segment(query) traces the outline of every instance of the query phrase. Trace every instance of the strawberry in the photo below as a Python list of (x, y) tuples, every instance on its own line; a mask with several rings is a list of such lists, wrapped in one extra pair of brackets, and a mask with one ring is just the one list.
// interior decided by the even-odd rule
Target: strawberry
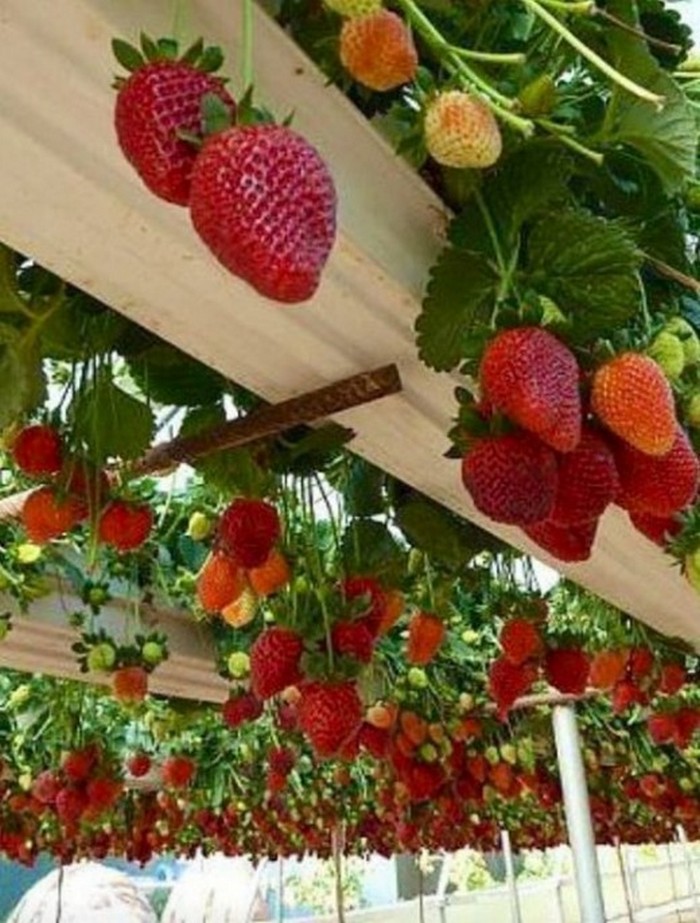
[(61, 762), (61, 768), (67, 779), (73, 782), (81, 782), (87, 779), (98, 762), (99, 756), (99, 748), (93, 744), (80, 749), (67, 752), (64, 756)]
[(403, 594), (399, 590), (393, 589), (385, 592), (385, 604), (380, 623), (376, 632), (380, 636), (387, 634), (400, 618), (404, 611), (405, 603)]
[(87, 783), (85, 791), (88, 801), (86, 815), (93, 819), (104, 813), (114, 806), (123, 791), (123, 784), (117, 779), (99, 777), (90, 779)]
[(202, 103), (205, 97), (212, 94), (234, 115), (235, 103), (225, 88), (223, 80), (206, 71), (209, 62), (220, 63), (215, 49), (210, 49), (194, 61), (166, 59), (164, 55), (150, 55), (155, 60), (146, 60), (134, 50), (136, 68), (127, 79), (118, 79), (114, 119), (118, 142), (124, 154), (149, 190), (162, 199), (180, 205), (188, 205), (190, 198), (191, 175), (198, 151), (196, 145), (181, 139), (181, 132), (200, 137), (204, 131)]
[(376, 12), (347, 20), (343, 25), (340, 36), (340, 59), (344, 67), (357, 82), (373, 90), (382, 92), (394, 89), (412, 80), (417, 72), (418, 56), (410, 31), (402, 19), (395, 13), (382, 9)]
[(56, 813), (60, 821), (67, 826), (75, 826), (88, 807), (88, 800), (87, 796), (82, 789), (72, 786), (65, 786), (56, 794), (55, 805)]
[(247, 585), (239, 595), (239, 596), (223, 608), (220, 613), (223, 620), (232, 627), (237, 628), (241, 628), (253, 621), (257, 613), (258, 607), (258, 598)]
[(558, 490), (550, 519), (559, 526), (570, 526), (599, 518), (615, 497), (619, 488), (619, 479), (613, 452), (603, 438), (590, 428), (584, 428), (579, 444), (574, 450), (559, 457), (558, 462)]
[[(232, 128), (210, 138), (200, 152), (192, 172), (191, 217), (195, 230), (220, 262), (266, 297), (280, 302), (293, 303), (310, 299), (316, 291), (336, 234), (336, 195), (332, 178), (319, 153), (304, 139), (289, 128), (268, 124)], [(267, 555), (246, 566), (260, 566)]]
[(273, 549), (263, 563), (259, 566), (249, 570), (248, 577), (251, 587), (258, 596), (266, 597), (277, 592), (289, 583), (291, 576), (291, 572), (288, 561), (280, 551)]
[(360, 603), (354, 604), (353, 600), (366, 600), (367, 604), (365, 608), (361, 608), (362, 621), (366, 624), (373, 636), (377, 635), (383, 622), (387, 606), (387, 597), (378, 581), (373, 577), (356, 575), (345, 578), (340, 587), (346, 602), (353, 604), (353, 608)]
[(161, 769), (163, 785), (174, 788), (185, 788), (192, 780), (196, 772), (196, 763), (188, 757), (175, 755), (167, 758), (163, 763)]
[(412, 766), (406, 780), (409, 797), (412, 802), (420, 802), (433, 799), (445, 780), (445, 772), (438, 763), (429, 763), (416, 762)]
[(673, 516), (660, 518), (647, 513), (628, 511), (629, 518), (636, 530), (644, 535), (660, 547), (664, 547), (682, 528), (681, 522)]
[(425, 116), (424, 131), (427, 150), (431, 157), (442, 165), (455, 168), (483, 168), (491, 166), (499, 159), (502, 149), (502, 141), (499, 126), (490, 109), (480, 98), (460, 90), (451, 90), (438, 94), (428, 105)]
[(431, 661), (443, 642), (446, 632), (446, 626), (444, 620), (432, 613), (419, 611), (412, 616), (409, 623), (409, 630), (406, 655), (408, 662), (415, 665), (425, 665)]
[(316, 756), (324, 758), (336, 755), (350, 738), (357, 733), (362, 723), (363, 710), (356, 684), (351, 682), (330, 683), (322, 682), (314, 682), (304, 686), (298, 708), (299, 726), (307, 738)]
[(630, 653), (626, 650), (604, 650), (595, 654), (591, 661), (589, 675), (589, 682), (592, 687), (601, 690), (608, 690), (613, 688), (617, 682), (621, 680), (625, 673)]
[(668, 695), (674, 695), (682, 689), (687, 680), (687, 673), (685, 667), (679, 663), (671, 662), (663, 665), (661, 671), (658, 688), (658, 692)]
[(636, 681), (641, 681), (650, 675), (654, 667), (655, 659), (654, 654), (649, 648), (640, 646), (631, 649), (628, 658), (627, 670), (630, 677)]
[(632, 352), (620, 354), (597, 369), (593, 378), (591, 397), (592, 410), (606, 427), (630, 445), (642, 452), (654, 456), (662, 456), (671, 451), (678, 432), (673, 394), (670, 386), (660, 367), (650, 357)]
[(570, 563), (582, 562), (590, 558), (596, 534), (598, 523), (597, 519), (566, 527), (558, 525), (549, 519), (529, 526), (525, 526), (524, 530), (528, 537), (551, 555), (559, 560)]
[(238, 498), (229, 505), (221, 516), (218, 528), (218, 542), (221, 549), (232, 557), (243, 568), (253, 568), (261, 566), (268, 558), (274, 544), (279, 539), (281, 527), (278, 514), (275, 508), (266, 501), (242, 498)]
[(551, 333), (539, 327), (520, 327), (501, 332), (489, 342), (483, 355), (479, 374), (484, 397), (496, 408), (521, 427), (537, 435), (546, 443), (559, 452), (569, 452), (576, 448), (580, 440), (582, 419), (579, 386), (579, 368), (573, 353)]
[(21, 513), (21, 519), (27, 536), (31, 541), (42, 544), (60, 536), (69, 531), (81, 522), (87, 514), (86, 504), (74, 496), (60, 497), (54, 488), (46, 486), (33, 491), (24, 502)]
[(579, 648), (560, 648), (547, 651), (545, 662), (545, 673), (547, 681), (562, 693), (574, 695), (582, 695), (586, 689), (590, 671), (591, 661), (589, 655)]
[(12, 443), (12, 455), (14, 462), (23, 473), (31, 477), (42, 477), (56, 474), (61, 470), (63, 455), (63, 445), (61, 437), (56, 429), (47, 425), (36, 424), (25, 427), (17, 434)]
[(197, 598), (204, 611), (211, 613), (218, 613), (241, 595), (246, 586), (245, 575), (237, 563), (230, 555), (220, 551), (215, 551), (207, 557), (201, 569), (197, 579), (196, 592)]
[(360, 748), (364, 749), (377, 760), (383, 760), (386, 756), (389, 748), (390, 740), (389, 732), (383, 728), (377, 727), (365, 721), (360, 728), (359, 737)]
[(508, 661), (504, 656), (500, 656), (491, 663), (488, 674), (488, 685), (489, 695), (497, 704), (499, 713), (503, 715), (507, 713), (518, 698), (527, 693), (537, 677), (537, 669), (532, 663), (527, 663), (517, 666)]
[(126, 767), (131, 776), (135, 778), (141, 778), (147, 775), (151, 768), (151, 759), (147, 754), (141, 751), (137, 751), (126, 758)]
[(531, 620), (522, 618), (511, 618), (505, 623), (500, 631), (499, 640), (503, 653), (503, 657), (516, 666), (520, 666), (527, 661), (539, 658), (543, 648), (542, 637), (537, 627)]
[(32, 796), (43, 805), (51, 805), (55, 803), (58, 793), (61, 789), (63, 784), (58, 773), (51, 770), (44, 770), (35, 778), (32, 784), (31, 791)]
[(636, 683), (629, 679), (623, 679), (616, 683), (613, 689), (611, 704), (614, 714), (621, 714), (633, 705), (645, 705), (647, 702), (647, 696), (639, 687)]
[(263, 712), (262, 702), (256, 696), (249, 692), (239, 692), (232, 694), (222, 707), (222, 717), (225, 724), (231, 728), (236, 728), (261, 716)]
[(662, 518), (666, 518), (683, 509), (692, 502), (697, 492), (700, 475), (700, 466), (695, 452), (685, 432), (678, 426), (670, 452), (660, 457), (649, 455), (621, 441), (615, 445), (615, 457), (620, 477), (620, 488), (615, 501), (625, 509)]
[(649, 715), (647, 719), (647, 729), (654, 743), (658, 745), (668, 743), (674, 740), (677, 730), (677, 723), (674, 715), (670, 713), (658, 713)]
[(128, 552), (136, 549), (145, 543), (151, 531), (153, 524), (153, 514), (149, 505), (142, 503), (136, 503), (117, 499), (110, 502), (101, 513), (98, 524), (98, 534), (100, 541), (115, 548), (119, 552)]
[(299, 664), (303, 649), (301, 637), (289, 629), (274, 626), (262, 632), (255, 641), (250, 651), (251, 687), (254, 694), (261, 699), (266, 699), (280, 692), (287, 687), (300, 681), (302, 677)]
[(114, 671), (111, 679), (113, 696), (121, 703), (127, 705), (138, 704), (144, 700), (148, 691), (148, 674), (141, 666), (127, 666)]
[(697, 730), (700, 729), (700, 710), (691, 706), (687, 706), (678, 710), (675, 715), (676, 723), (676, 729), (674, 737), (674, 743), (681, 749), (687, 748), (691, 742)]
[(376, 12), (382, 8), (382, 0), (323, 0), (324, 4), (330, 9), (339, 14), (347, 18), (361, 16)]
[(284, 777), (288, 776), (296, 762), (296, 754), (290, 747), (282, 746), (272, 748), (267, 752), (268, 766), (273, 772)]
[(477, 509), (495, 521), (522, 526), (540, 522), (549, 516), (554, 504), (558, 482), (556, 457), (550, 448), (525, 432), (483, 438), (477, 441), (464, 458), (462, 464), (462, 480)]
[(364, 664), (371, 662), (374, 649), (374, 638), (367, 625), (361, 620), (339, 622), (332, 627), (331, 638), (333, 650), (340, 655), (349, 656)]

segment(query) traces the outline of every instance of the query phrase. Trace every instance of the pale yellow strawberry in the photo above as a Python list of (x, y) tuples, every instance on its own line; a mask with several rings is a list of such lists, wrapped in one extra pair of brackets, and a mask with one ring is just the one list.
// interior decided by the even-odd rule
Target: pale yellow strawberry
[(483, 168), (491, 166), (499, 159), (502, 149), (502, 141), (499, 126), (491, 110), (477, 97), (458, 89), (441, 93), (429, 104), (425, 115), (424, 132), (427, 150), (433, 159), (442, 165), (455, 168)]
[(232, 627), (237, 628), (243, 627), (251, 622), (255, 617), (257, 611), (258, 599), (255, 593), (247, 586), (235, 600), (222, 609), (220, 613), (222, 618)]

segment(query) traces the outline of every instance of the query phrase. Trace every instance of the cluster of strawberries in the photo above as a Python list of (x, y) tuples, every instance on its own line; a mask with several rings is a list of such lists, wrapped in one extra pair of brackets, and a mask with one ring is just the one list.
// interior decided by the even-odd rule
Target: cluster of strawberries
[(61, 435), (54, 427), (43, 424), (25, 426), (12, 440), (11, 449), (12, 458), (18, 469), (27, 477), (48, 482), (31, 492), (24, 502), (21, 513), (21, 519), (28, 539), (39, 544), (44, 544), (65, 534), (88, 519), (94, 524), (99, 541), (121, 553), (135, 550), (146, 541), (152, 529), (153, 515), (148, 504), (126, 500), (112, 494), (109, 480), (104, 472), (92, 471), (85, 462), (68, 456)]
[[(411, 31), (399, 15), (384, 8), (381, 0), (325, 0), (326, 6), (345, 17), (340, 33), (339, 51), (342, 64), (353, 79), (376, 93), (394, 90), (413, 80), (417, 73), (419, 61)], [(502, 149), (501, 133), (495, 117), (485, 101), (471, 92), (454, 89), (438, 92), (428, 99), (424, 108), (423, 134), (427, 151), (436, 162), (447, 167), (476, 169), (490, 167), (499, 159)]]
[(176, 44), (168, 40), (155, 42), (143, 37), (141, 52), (121, 41), (114, 42), (115, 55), (132, 72), (128, 79), (118, 79), (115, 124), (119, 146), (150, 191), (168, 202), (189, 207), (193, 226), (204, 243), (224, 266), (268, 298), (287, 303), (305, 301), (313, 296), (335, 238), (336, 226), (336, 197), (333, 181), (322, 158), (308, 142), (286, 126), (271, 124), (241, 124), (243, 115), (220, 78), (211, 73), (224, 61), (218, 49), (205, 49), (200, 40), (179, 59)]
[(697, 491), (700, 470), (695, 452), (676, 417), (673, 392), (660, 366), (650, 356), (632, 351), (620, 354), (596, 368), (582, 395), (582, 373), (574, 354), (550, 332), (538, 327), (520, 327), (498, 333), (487, 345), (480, 367), (481, 403), (478, 410), (491, 425), (501, 416), (511, 429), (475, 439), (462, 460), (462, 480), (476, 507), (494, 521), (521, 527), (529, 538), (561, 561), (578, 562), (590, 557), (600, 517), (612, 502), (627, 510), (635, 527), (659, 544), (678, 527), (674, 516), (692, 503)]

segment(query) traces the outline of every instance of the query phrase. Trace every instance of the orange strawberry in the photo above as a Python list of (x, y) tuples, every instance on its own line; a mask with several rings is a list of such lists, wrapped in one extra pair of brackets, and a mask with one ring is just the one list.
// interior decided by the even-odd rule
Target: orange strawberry
[(444, 639), (446, 631), (445, 623), (439, 616), (422, 611), (414, 614), (409, 624), (409, 632), (407, 650), (407, 660), (414, 665), (424, 665), (432, 660)]
[(220, 612), (221, 618), (234, 628), (240, 628), (250, 623), (255, 617), (257, 610), (257, 596), (246, 586), (239, 596), (225, 606)]
[(428, 723), (421, 717), (411, 710), (405, 710), (400, 712), (399, 719), (399, 724), (404, 735), (410, 740), (413, 745), (418, 746), (425, 742), (428, 732)]
[(82, 501), (71, 495), (61, 498), (53, 488), (46, 486), (33, 491), (25, 500), (21, 513), (22, 522), (27, 535), (31, 541), (41, 544), (45, 543), (71, 530), (87, 515), (87, 507)]
[(402, 615), (404, 610), (405, 602), (403, 595), (399, 590), (389, 590), (384, 593), (385, 602), (380, 624), (379, 623), (378, 635), (382, 636), (388, 633)]
[(442, 165), (455, 168), (483, 168), (491, 166), (499, 159), (502, 149), (502, 141), (498, 124), (491, 111), (485, 103), (477, 97), (459, 90), (452, 90), (438, 94), (427, 108), (424, 125), (426, 147), (432, 158)]
[(677, 434), (677, 424), (672, 390), (660, 366), (648, 356), (632, 352), (626, 352), (617, 356), (597, 369), (594, 375), (591, 396), (591, 408), (606, 427), (639, 451), (654, 456), (662, 456), (670, 452)]
[(120, 703), (128, 705), (136, 704), (144, 700), (148, 691), (148, 674), (141, 666), (130, 666), (118, 669), (112, 675), (112, 691), (114, 696)]
[(240, 596), (246, 587), (246, 582), (244, 572), (237, 564), (232, 557), (222, 552), (214, 552), (208, 556), (200, 572), (197, 582), (197, 597), (200, 604), (207, 612), (216, 613), (221, 611)]
[(356, 81), (371, 89), (382, 92), (396, 88), (412, 80), (417, 70), (418, 57), (410, 31), (401, 18), (395, 13), (383, 9), (376, 12), (347, 20), (342, 27), (340, 38), (340, 57), (342, 64)]
[(285, 556), (278, 549), (273, 549), (264, 563), (258, 567), (252, 568), (248, 571), (248, 580), (253, 590), (258, 596), (265, 597), (273, 594), (289, 583), (291, 576), (290, 566)]
[(597, 689), (604, 690), (611, 689), (624, 676), (629, 656), (629, 651), (622, 649), (617, 650), (604, 650), (597, 653), (593, 658), (591, 662), (589, 677), (590, 685)]

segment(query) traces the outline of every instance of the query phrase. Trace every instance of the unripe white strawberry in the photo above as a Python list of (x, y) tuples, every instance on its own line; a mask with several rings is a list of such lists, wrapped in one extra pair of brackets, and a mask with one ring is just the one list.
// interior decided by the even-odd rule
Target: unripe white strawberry
[(339, 14), (348, 18), (352, 18), (365, 15), (376, 12), (382, 8), (382, 0), (324, 0), (325, 5), (330, 9)]
[(429, 104), (425, 115), (424, 132), (427, 150), (433, 159), (442, 165), (455, 168), (483, 168), (491, 166), (499, 159), (502, 149), (502, 141), (499, 126), (490, 109), (479, 98), (458, 89), (441, 93)]

